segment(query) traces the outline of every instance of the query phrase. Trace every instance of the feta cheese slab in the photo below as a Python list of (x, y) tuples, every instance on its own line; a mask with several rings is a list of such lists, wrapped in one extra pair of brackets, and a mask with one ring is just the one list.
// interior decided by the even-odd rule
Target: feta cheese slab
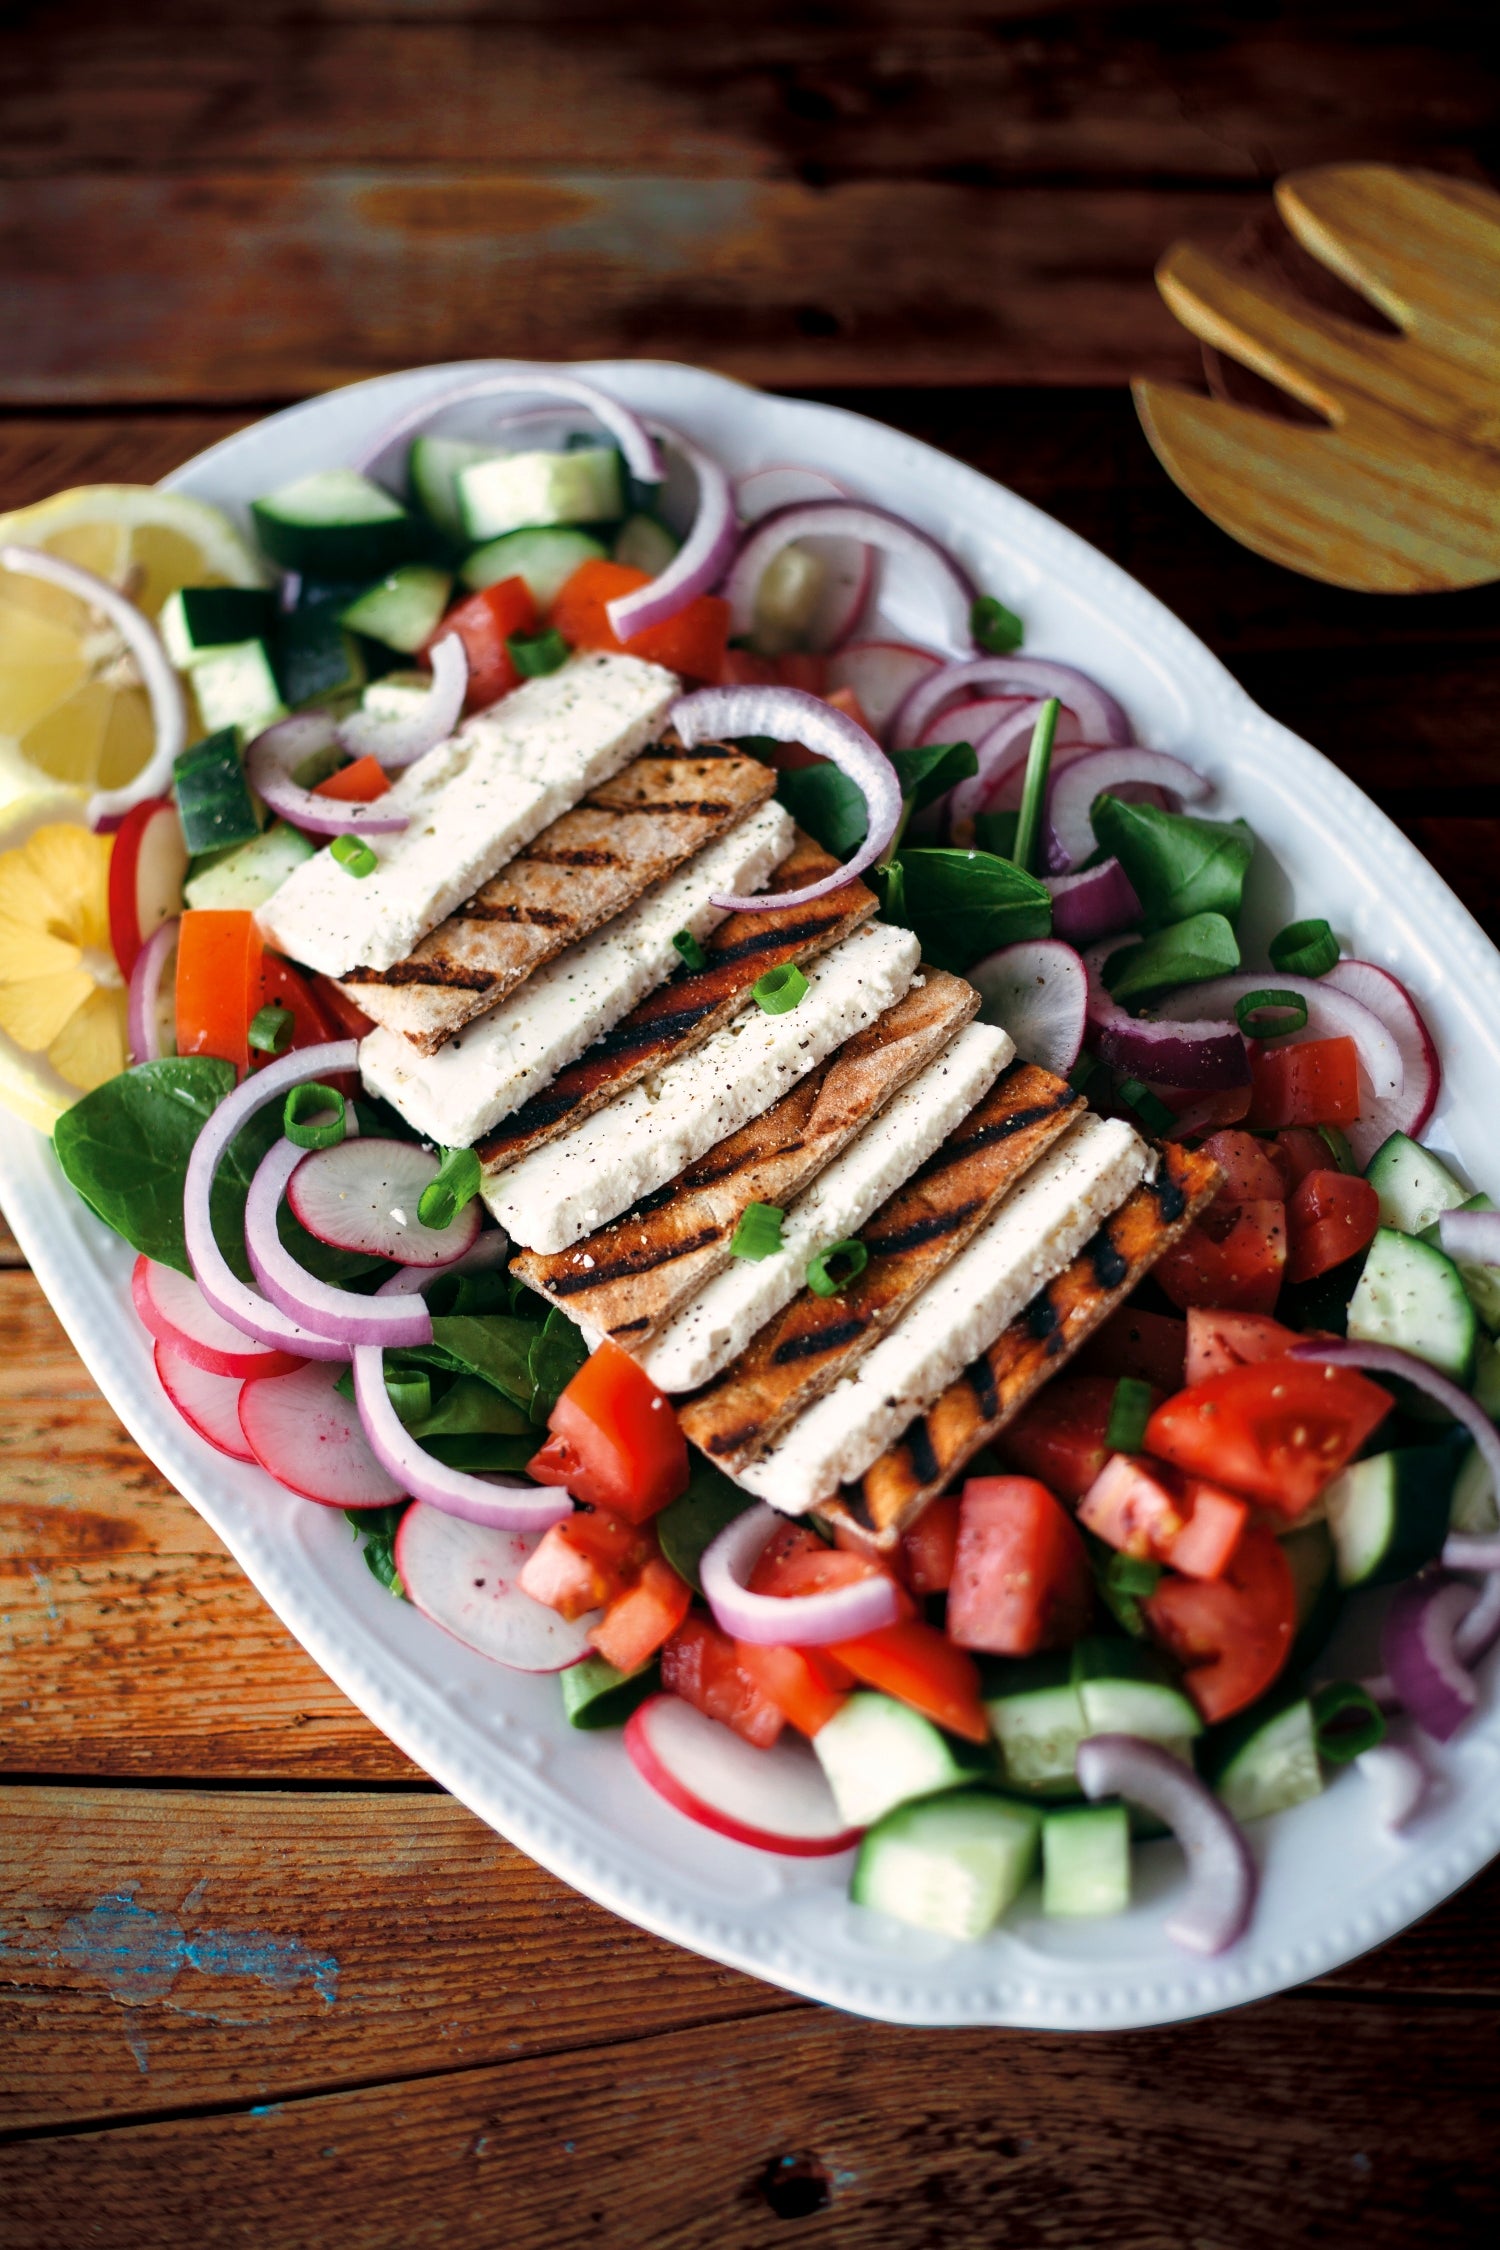
[(484, 1182), (483, 1195), (494, 1216), (525, 1247), (553, 1253), (618, 1216), (644, 1195), (664, 1186), (713, 1144), (770, 1106), (787, 1088), (895, 1002), (910, 984), (921, 953), (915, 934), (872, 922), (808, 967), (808, 988), (794, 1009), (770, 1015), (754, 1004), (700, 1046), (644, 1080), (575, 1127)]
[(737, 1481), (783, 1512), (798, 1514), (862, 1473), (1075, 1255), (1103, 1221), (1145, 1177), (1153, 1156), (1144, 1141), (1124, 1122), (1086, 1116), (1020, 1180), (999, 1210), (852, 1372), (798, 1418), (761, 1459), (737, 1473)]
[(680, 965), (672, 936), (686, 928), (701, 941), (726, 918), (711, 898), (756, 891), (793, 848), (794, 824), (784, 808), (772, 800), (752, 813), (602, 929), (535, 972), (494, 1010), (457, 1034), (435, 1055), (424, 1059), (402, 1036), (382, 1027), (365, 1038), (359, 1056), (366, 1089), (390, 1102), (416, 1131), (448, 1147), (469, 1146), (536, 1093)]
[[(720, 1371), (803, 1286), (809, 1257), (826, 1244), (856, 1234), (887, 1197), (922, 1164), (985, 1093), (1014, 1055), (1014, 1043), (1002, 1029), (976, 1022), (962, 1028), (940, 1055), (899, 1092), (792, 1205), (783, 1222), (781, 1252), (758, 1260), (738, 1259), (710, 1280), (663, 1330), (635, 1355), (656, 1385), (669, 1393), (690, 1390)], [(591, 1345), (600, 1339), (584, 1327)]]
[(388, 969), (549, 823), (659, 736), (680, 684), (670, 671), (629, 656), (590, 652), (574, 656), (554, 673), (530, 680), (408, 767), (382, 801), (383, 808), (408, 814), (406, 830), (367, 838), (378, 864), (368, 876), (355, 878), (325, 848), (294, 871), (256, 915), (267, 942), (302, 964), (336, 978), (359, 966)]

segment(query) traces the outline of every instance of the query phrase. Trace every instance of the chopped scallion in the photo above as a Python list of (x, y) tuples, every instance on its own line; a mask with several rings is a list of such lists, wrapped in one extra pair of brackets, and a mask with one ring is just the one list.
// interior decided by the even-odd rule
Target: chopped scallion
[(1105, 1431), (1105, 1446), (1112, 1451), (1130, 1453), (1140, 1452), (1145, 1438), (1146, 1426), (1152, 1410), (1152, 1390), (1149, 1384), (1137, 1378), (1121, 1377), (1116, 1384)]
[(439, 1171), (422, 1191), (417, 1208), (418, 1219), (425, 1226), (440, 1230), (447, 1228), (479, 1191), (481, 1183), (481, 1167), (474, 1149), (466, 1147), (446, 1150)]
[(1360, 1168), (1347, 1137), (1338, 1126), (1325, 1124), (1315, 1128), (1334, 1159), (1335, 1167), (1342, 1172), (1350, 1174), (1358, 1173)]
[(1056, 697), (1043, 702), (1035, 722), (1023, 781), (1022, 798), (1012, 854), (1013, 863), (1024, 872), (1030, 873), (1039, 838), (1055, 734), (1061, 707)]
[(1235, 1004), (1236, 1022), (1246, 1037), (1263, 1041), (1287, 1037), (1305, 1028), (1308, 1020), (1308, 1006), (1301, 995), (1284, 989), (1266, 988), (1243, 995)]
[(766, 1014), (777, 1015), (791, 1011), (798, 1005), (809, 989), (808, 979), (794, 963), (786, 963), (766, 971), (752, 986), (752, 997)]
[(332, 856), (351, 876), (362, 879), (373, 873), (378, 865), (377, 857), (368, 843), (357, 835), (347, 833), (335, 836), (329, 848)]
[(422, 1420), (430, 1414), (432, 1405), (430, 1376), (422, 1370), (414, 1369), (397, 1373), (387, 1366), (384, 1377), (388, 1396), (400, 1419), (409, 1424)]
[(330, 1147), (342, 1141), (348, 1128), (344, 1096), (335, 1089), (316, 1081), (309, 1081), (290, 1089), (283, 1105), (283, 1129), (286, 1137), (299, 1147), (310, 1150)]
[(745, 1208), (736, 1227), (730, 1246), (733, 1256), (757, 1262), (782, 1250), (782, 1227), (785, 1213), (781, 1208), (753, 1201)]
[(1021, 647), (1024, 637), (1024, 622), (994, 596), (979, 596), (972, 605), (970, 616), (971, 635), (976, 647), (986, 653), (999, 655), (1008, 654)]
[(815, 1255), (808, 1265), (806, 1277), (808, 1287), (819, 1297), (831, 1297), (838, 1294), (863, 1272), (868, 1262), (868, 1252), (864, 1244), (856, 1238), (847, 1238), (830, 1245)]
[(1107, 1566), (1107, 1576), (1110, 1584), (1115, 1591), (1138, 1597), (1148, 1596), (1155, 1591), (1163, 1573), (1163, 1566), (1152, 1560), (1116, 1553)]
[(1384, 1739), (1387, 1723), (1377, 1704), (1364, 1688), (1355, 1682), (1334, 1682), (1319, 1689), (1311, 1699), (1312, 1717), (1319, 1755), (1330, 1764), (1347, 1764)]
[(671, 942), (687, 969), (693, 972), (701, 971), (706, 965), (706, 955), (700, 941), (686, 928), (675, 933)]
[(247, 1043), (254, 1051), (279, 1057), (289, 1049), (295, 1028), (295, 1020), (290, 1010), (274, 1002), (261, 1007), (251, 1019), (247, 1032)]
[(1272, 966), (1282, 973), (1314, 978), (1324, 976), (1340, 959), (1340, 946), (1327, 921), (1321, 918), (1308, 918), (1287, 926), (1273, 938), (1268, 949)]
[(507, 637), (506, 647), (516, 671), (523, 678), (541, 677), (555, 671), (565, 662), (570, 652), (569, 645), (556, 628), (546, 628), (534, 633), (513, 633)]

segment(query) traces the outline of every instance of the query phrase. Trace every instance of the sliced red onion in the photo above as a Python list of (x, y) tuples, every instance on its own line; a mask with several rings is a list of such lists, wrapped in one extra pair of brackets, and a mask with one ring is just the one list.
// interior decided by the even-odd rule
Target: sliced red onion
[(1490, 1265), (1500, 1265), (1500, 1211), (1468, 1211), (1457, 1209), (1444, 1212), (1439, 1219), (1440, 1246), (1453, 1260)]
[[(1017, 655), (981, 655), (952, 662), (918, 680), (897, 710), (890, 729), (893, 747), (910, 747), (920, 742), (928, 725), (945, 705), (964, 695), (1002, 696), (1019, 695), (1043, 701), (1055, 696), (1074, 717), (1083, 738), (1104, 745), (1128, 744), (1132, 738), (1131, 725), (1121, 705), (1092, 678), (1070, 665), (1051, 660)], [(967, 615), (963, 635), (968, 639)]]
[(1431, 1780), (1426, 1768), (1411, 1749), (1385, 1741), (1358, 1755), (1353, 1764), (1370, 1783), (1375, 1796), (1377, 1819), (1388, 1829), (1399, 1830), (1418, 1812), (1427, 1796)]
[(1200, 1010), (1233, 1012), (1237, 1001), (1270, 987), (1298, 995), (1307, 1007), (1306, 1035), (1310, 1039), (1351, 1036), (1358, 1051), (1362, 1111), (1371, 1103), (1400, 1097), (1404, 1082), (1404, 1066), (1398, 1045), (1383, 1023), (1368, 1008), (1319, 979), (1315, 980), (1277, 972), (1241, 973), (1187, 986), (1155, 1002), (1156, 1016), (1174, 1023)]
[(285, 1137), (273, 1146), (256, 1170), (245, 1205), (245, 1239), (252, 1270), (264, 1294), (290, 1318), (348, 1348), (364, 1343), (395, 1347), (422, 1345), (432, 1340), (431, 1318), (423, 1301), (394, 1305), (321, 1281), (306, 1271), (282, 1244), (277, 1229), (277, 1213), (289, 1179), (308, 1152)]
[[(999, 698), (989, 702), (948, 708), (927, 732), (927, 739), (957, 739), (969, 742), (976, 754), (976, 774), (956, 784), (947, 796), (945, 832), (956, 841), (972, 841), (972, 822), (979, 813), (998, 808), (998, 798), (1016, 769), (1024, 770), (1041, 702), (1005, 700), (1000, 718), (981, 727), (969, 715), (997, 709)], [(966, 836), (961, 827), (962, 822), (971, 824)]]
[(521, 394), (556, 397), (584, 407), (614, 437), (634, 479), (653, 486), (663, 480), (663, 466), (657, 449), (642, 421), (632, 411), (594, 385), (564, 371), (539, 364), (523, 371), (475, 378), (423, 399), (386, 427), (363, 448), (351, 466), (366, 472), (393, 443), (420, 431), (440, 413), (453, 406), (487, 397)]
[(162, 986), (165, 969), (177, 946), (180, 917), (174, 917), (159, 925), (138, 955), (130, 975), (127, 999), (127, 1041), (133, 1064), (159, 1059), (164, 1051), (161, 1038)]
[(1382, 1636), (1382, 1654), (1391, 1682), (1403, 1706), (1428, 1735), (1441, 1743), (1450, 1739), (1477, 1708), (1479, 1688), (1455, 1649), (1455, 1628), (1474, 1602), (1474, 1591), (1460, 1580), (1429, 1573), (1397, 1587), (1387, 1611)]
[(1004, 1028), (1010, 1035), (1021, 1058), (1064, 1076), (1074, 1067), (1083, 1043), (1088, 1011), (1088, 978), (1084, 963), (1074, 948), (1056, 938), (1018, 941), (983, 958), (967, 974), (984, 999), (983, 1018)]
[(830, 690), (846, 688), (853, 692), (873, 731), (884, 737), (891, 719), (915, 682), (940, 668), (941, 660), (930, 652), (903, 643), (872, 641), (847, 644), (830, 655), (827, 666), (827, 684)]
[(847, 488), (823, 472), (795, 464), (770, 464), (746, 473), (735, 481), (734, 492), (737, 513), (744, 524), (752, 524), (790, 505), (813, 500), (850, 498)]
[(1199, 802), (1210, 793), (1211, 784), (1182, 760), (1163, 752), (1131, 746), (1099, 749), (1092, 757), (1080, 757), (1056, 768), (1048, 796), (1049, 864), (1054, 872), (1067, 873), (1093, 855), (1098, 847), (1090, 817), (1090, 809), (1100, 793), (1142, 785), (1168, 790), (1185, 803)]
[(1404, 1079), (1400, 1097), (1374, 1103), (1347, 1129), (1352, 1151), (1363, 1166), (1393, 1131), (1418, 1137), (1432, 1114), (1442, 1086), (1442, 1073), (1438, 1053), (1424, 1020), (1407, 988), (1387, 971), (1370, 962), (1353, 959), (1340, 961), (1318, 981), (1363, 1005), (1382, 1022), (1395, 1041), (1403, 1061)]
[(731, 605), (731, 633), (749, 635), (754, 625), (756, 592), (766, 568), (785, 547), (803, 538), (844, 537), (920, 563), (941, 599), (946, 634), (956, 649), (971, 646), (970, 614), (976, 591), (970, 578), (938, 542), (898, 516), (867, 503), (838, 500), (797, 502), (765, 518), (748, 533), (721, 589)]
[(796, 891), (777, 891), (748, 896), (716, 896), (712, 905), (726, 912), (778, 910), (810, 903), (846, 885), (881, 857), (895, 836), (901, 816), (901, 787), (889, 759), (862, 727), (818, 697), (797, 689), (775, 686), (701, 689), (678, 699), (670, 715), (687, 750), (707, 740), (757, 735), (801, 745), (832, 763), (858, 785), (866, 800), (868, 824), (865, 841), (845, 864), (820, 881)]
[(1076, 873), (1043, 878), (1053, 900), (1053, 934), (1082, 947), (1122, 930), (1140, 919), (1144, 910), (1119, 860), (1111, 856), (1095, 867)]
[(1119, 1732), (1089, 1737), (1078, 1746), (1075, 1771), (1081, 1788), (1090, 1800), (1119, 1795), (1149, 1811), (1171, 1829), (1188, 1862), (1189, 1896), (1165, 1923), (1166, 1934), (1186, 1949), (1210, 1956), (1223, 1952), (1241, 1936), (1249, 1923), (1257, 1888), (1256, 1868), (1244, 1833), (1212, 1791), (1183, 1762), (1156, 1743)]
[(1250, 1072), (1245, 1040), (1232, 1020), (1216, 1017), (1166, 1022), (1135, 1018), (1111, 996), (1102, 980), (1102, 964), (1128, 939), (1114, 938), (1089, 949), (1083, 956), (1089, 982), (1088, 1019), (1099, 1058), (1112, 1068), (1146, 1080), (1200, 1092), (1220, 1091), (1249, 1083)]
[[(1478, 1663), (1500, 1639), (1500, 1572), (1489, 1562), (1476, 1600), (1458, 1624), (1454, 1639), (1455, 1652), (1461, 1662), (1471, 1666)], [(1471, 1566), (1461, 1562), (1452, 1567), (1467, 1568)]]
[(387, 767), (404, 767), (452, 736), (462, 715), (469, 674), (467, 648), (456, 633), (448, 633), (429, 650), (433, 682), (422, 704), (405, 716), (391, 717), (360, 709), (338, 724), (337, 738), (342, 748), (357, 756), (372, 755)]
[(210, 1195), (221, 1157), (251, 1117), (297, 1085), (357, 1070), (359, 1042), (348, 1038), (292, 1052), (246, 1078), (214, 1111), (195, 1141), (187, 1169), (184, 1194), (184, 1229), (188, 1258), (200, 1288), (213, 1309), (256, 1342), (309, 1359), (342, 1360), (348, 1357), (348, 1345), (299, 1324), (233, 1273), (216, 1241), (210, 1215)]
[(88, 800), (85, 816), (92, 826), (111, 825), (140, 802), (171, 790), (174, 763), (187, 743), (187, 711), (181, 683), (157, 632), (141, 610), (105, 578), (50, 553), (18, 544), (0, 545), (0, 568), (57, 585), (105, 616), (124, 641), (134, 659), (150, 704), (155, 736), (152, 752), (141, 772), (120, 788), (95, 792)]
[(246, 778), (273, 813), (304, 832), (319, 835), (396, 833), (408, 827), (408, 815), (381, 809), (382, 799), (363, 805), (319, 795), (292, 780), (291, 772), (319, 751), (330, 748), (339, 738), (339, 723), (329, 714), (313, 710), (279, 721), (254, 739), (245, 753)]
[(729, 564), (739, 538), (731, 486), (725, 472), (710, 455), (677, 432), (661, 432), (692, 467), (697, 481), (697, 507), (691, 532), (665, 569), (645, 586), (607, 602), (606, 619), (621, 641), (675, 616), (687, 603), (716, 586)]
[(763, 1548), (787, 1519), (768, 1505), (751, 1505), (713, 1540), (700, 1559), (700, 1582), (716, 1621), (725, 1633), (755, 1645), (820, 1647), (882, 1629), (896, 1622), (902, 1613), (901, 1593), (894, 1579), (882, 1573), (826, 1592), (797, 1598), (751, 1594), (746, 1583)]
[(1037, 710), (1039, 699), (1025, 696), (988, 697), (947, 705), (930, 721), (923, 735), (923, 746), (966, 740), (977, 749), (1001, 726), (1008, 726), (1022, 710)]

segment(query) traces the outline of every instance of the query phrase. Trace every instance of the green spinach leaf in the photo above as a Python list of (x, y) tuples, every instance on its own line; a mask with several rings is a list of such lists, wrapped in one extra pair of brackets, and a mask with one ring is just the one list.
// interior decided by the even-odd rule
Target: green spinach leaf
[(690, 1456), (690, 1477), (687, 1489), (653, 1519), (663, 1555), (677, 1572), (697, 1593), (702, 1591), (698, 1570), (702, 1555), (718, 1534), (754, 1503), (751, 1497), (713, 1464), (694, 1450)]
[(1135, 1005), (1167, 990), (1233, 972), (1240, 965), (1240, 953), (1233, 929), (1221, 913), (1200, 913), (1148, 935), (1141, 943), (1116, 950), (1104, 964), (1104, 981), (1112, 996), (1124, 1005)]
[(543, 1326), (532, 1342), (528, 1357), (528, 1367), (533, 1385), (530, 1413), (534, 1421), (545, 1424), (558, 1398), (589, 1356), (588, 1348), (578, 1328), (557, 1307), (548, 1310)]
[(1051, 898), (1043, 883), (1008, 861), (978, 850), (914, 848), (901, 853), (906, 921), (922, 941), (924, 957), (937, 967), (961, 972), (993, 950), (1020, 940), (1047, 936), (1051, 928)]
[(837, 859), (848, 859), (863, 841), (867, 828), (866, 801), (857, 784), (832, 764), (824, 763), (780, 771), (776, 795), (800, 826)]
[(1255, 848), (1254, 836), (1244, 819), (1220, 822), (1127, 802), (1106, 794), (1095, 801), (1090, 820), (1101, 848), (1118, 859), (1142, 903), (1147, 928), (1160, 928), (1203, 913), (1219, 914), (1234, 923), (1241, 909), (1245, 877)]
[(362, 1543), (365, 1562), (371, 1573), (386, 1590), (399, 1598), (404, 1598), (405, 1592), (394, 1558), (394, 1542), (397, 1529), (408, 1503), (403, 1501), (386, 1507), (360, 1510), (347, 1509), (343, 1512), (352, 1527), (356, 1541)]
[(891, 752), (890, 758), (897, 775), (904, 803), (911, 814), (919, 813), (960, 782), (977, 774), (979, 760), (971, 744), (962, 740), (941, 744), (932, 744)]
[(90, 1092), (58, 1119), (53, 1144), (66, 1178), (99, 1217), (138, 1251), (185, 1274), (190, 1272), (183, 1231), (183, 1186), (193, 1145), (208, 1118), (236, 1081), (229, 1063), (206, 1057), (169, 1057), (123, 1072)]

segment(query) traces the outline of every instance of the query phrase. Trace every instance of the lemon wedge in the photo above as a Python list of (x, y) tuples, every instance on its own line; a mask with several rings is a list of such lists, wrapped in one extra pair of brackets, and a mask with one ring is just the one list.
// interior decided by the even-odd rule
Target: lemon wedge
[(108, 877), (113, 838), (96, 834), (80, 821), (76, 801), (61, 792), (37, 793), (9, 807), (0, 823), (0, 1103), (47, 1133), (76, 1097), (124, 1069), (127, 1059), (125, 985), (109, 944)]
[[(133, 657), (116, 628), (76, 594), (60, 586), (10, 572), (0, 574), (0, 807), (38, 787), (62, 785), (80, 796), (125, 786), (144, 768), (156, 740), (150, 704)], [(184, 585), (260, 585), (265, 574), (253, 550), (220, 511), (200, 501), (149, 486), (83, 486), (0, 517), (0, 543), (36, 548), (94, 573), (124, 593), (153, 621), (169, 596)]]

